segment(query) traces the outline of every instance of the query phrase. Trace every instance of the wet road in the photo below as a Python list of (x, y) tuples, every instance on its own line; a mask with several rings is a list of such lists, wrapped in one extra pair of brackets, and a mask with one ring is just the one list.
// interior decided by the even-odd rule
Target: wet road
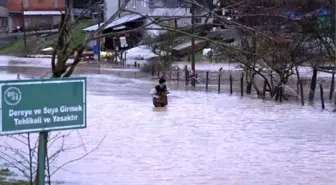
[[(73, 132), (67, 142), (67, 146), (74, 146), (80, 143), (85, 143), (86, 150), (93, 149), (104, 137), (105, 139), (97, 151), (85, 158), (68, 166), (63, 170), (54, 175), (55, 180), (63, 180), (67, 184), (90, 185), (125, 184), (140, 185), (225, 185), (320, 185), (334, 185), (336, 172), (335, 147), (335, 114), (312, 107), (302, 107), (298, 104), (285, 104), (279, 105), (271, 101), (265, 102), (249, 98), (243, 98), (222, 94), (175, 90), (171, 93), (168, 109), (153, 109), (148, 92), (154, 83), (141, 80), (120, 78), (112, 75), (86, 74), (88, 78), (88, 129)], [(85, 153), (85, 149), (77, 149), (63, 155), (58, 159), (60, 163)], [(1, 73), (0, 78), (16, 78), (15, 74), (9, 74)]]

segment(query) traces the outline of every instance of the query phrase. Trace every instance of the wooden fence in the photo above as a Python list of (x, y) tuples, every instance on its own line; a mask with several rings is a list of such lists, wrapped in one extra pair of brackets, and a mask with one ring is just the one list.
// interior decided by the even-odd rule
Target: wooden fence
[[(233, 91), (238, 89), (240, 96), (244, 96), (244, 94), (250, 94), (250, 92), (247, 92), (247, 86), (245, 78), (245, 75), (243, 71), (231, 71), (225, 70), (216, 72), (212, 71), (197, 71), (196, 75), (191, 74), (191, 71), (188, 70), (172, 69), (167, 71), (165, 75), (167, 80), (174, 81), (182, 82), (186, 85), (204, 86), (205, 90), (209, 91), (209, 86), (213, 87), (216, 86), (217, 93), (221, 93), (223, 90), (222, 86), (225, 85), (229, 88), (228, 92), (233, 95)], [(279, 96), (278, 101), (281, 102), (283, 101), (283, 93), (287, 87), (291, 89), (295, 92), (297, 98), (303, 106), (305, 103), (305, 97), (308, 95), (303, 92), (309, 92), (310, 90), (311, 80), (307, 78), (302, 78), (302, 76), (300, 81), (291, 79), (289, 83), (285, 85), (279, 87), (278, 91)], [(325, 96), (323, 84), (326, 84), (324, 79), (320, 79), (317, 83), (319, 87), (320, 96), (321, 104), (322, 109), (325, 109)], [(264, 79), (259, 79), (258, 87), (262, 86), (260, 94), (257, 95), (262, 98), (266, 97), (266, 93), (270, 92)], [(335, 72), (332, 75), (329, 91), (329, 99), (330, 101), (336, 97), (333, 97), (335, 86)], [(154, 67), (151, 70), (151, 76), (154, 78), (159, 78), (164, 74), (160, 71), (156, 71)], [(148, 75), (144, 72), (134, 72), (134, 77), (145, 77)], [(140, 68), (141, 66), (135, 62), (134, 65), (122, 65), (122, 67), (133, 68)]]
[[(229, 85), (229, 93), (232, 94), (234, 89), (239, 89), (240, 96), (244, 96), (244, 93), (246, 93), (246, 86), (245, 76), (244, 72), (240, 71), (233, 71), (235, 72), (227, 71), (216, 72), (202, 71), (198, 71), (196, 75), (192, 75), (189, 70), (171, 70), (166, 73), (166, 78), (167, 80), (183, 82), (187, 85), (193, 85), (198, 86), (200, 85), (205, 86), (205, 90), (208, 91), (210, 86), (216, 86), (217, 93), (221, 93), (223, 89), (222, 88), (223, 85)], [(310, 91), (310, 87), (311, 81), (310, 79), (303, 78), (299, 81), (291, 82), (291, 89), (295, 89), (295, 93), (298, 99), (302, 105), (305, 105), (305, 94), (303, 90)], [(325, 94), (323, 85), (325, 80), (317, 81), (318, 86), (317, 89), (319, 88), (321, 105), (322, 109), (325, 109)], [(330, 101), (336, 97), (333, 97), (335, 86), (335, 74), (333, 72), (330, 85), (329, 90), (328, 98)], [(267, 92), (271, 92), (267, 87), (266, 81), (262, 80), (261, 84), (262, 88), (261, 94), (257, 94), (261, 97), (265, 97)], [(279, 101), (282, 102), (283, 100), (283, 92), (285, 88), (289, 88), (289, 85), (279, 86)], [(162, 72), (153, 70), (151, 74), (154, 77), (158, 77), (162, 76)]]

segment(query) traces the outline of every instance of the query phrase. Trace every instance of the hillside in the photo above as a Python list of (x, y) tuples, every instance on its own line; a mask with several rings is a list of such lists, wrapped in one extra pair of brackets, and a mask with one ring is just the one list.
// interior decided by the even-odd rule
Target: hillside
[[(0, 55), (19, 56), (25, 56), (29, 54), (37, 54), (41, 53), (41, 49), (49, 47), (53, 47), (52, 46), (57, 37), (57, 33), (55, 34), (46, 34), (30, 36), (27, 37), (27, 47), (25, 48), (23, 40), (20, 40), (16, 41), (9, 45), (0, 45)], [(85, 32), (81, 29), (91, 26), (95, 24), (94, 22), (90, 21), (85, 21), (81, 22), (75, 27), (73, 36), (71, 46), (73, 46), (81, 42), (85, 39)]]

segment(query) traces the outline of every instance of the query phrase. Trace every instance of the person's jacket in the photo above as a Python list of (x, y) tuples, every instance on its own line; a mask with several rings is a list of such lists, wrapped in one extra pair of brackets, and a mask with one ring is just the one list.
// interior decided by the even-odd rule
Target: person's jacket
[(150, 93), (153, 97), (154, 98), (158, 98), (161, 93), (169, 94), (170, 92), (169, 88), (166, 86), (161, 87), (160, 85), (156, 85), (150, 92)]

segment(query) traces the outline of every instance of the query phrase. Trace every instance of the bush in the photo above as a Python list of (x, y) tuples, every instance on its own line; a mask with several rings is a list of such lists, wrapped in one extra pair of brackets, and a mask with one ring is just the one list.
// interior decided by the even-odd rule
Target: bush
[(13, 180), (10, 178), (16, 175), (8, 169), (0, 169), (0, 185), (27, 185), (30, 184), (26, 181), (18, 180)]
[[(162, 69), (162, 63), (158, 61), (148, 61), (146, 64), (142, 65), (141, 70), (143, 72), (148, 73), (152, 73), (154, 67), (154, 71), (156, 74), (159, 70), (161, 72), (164, 71)], [(168, 63), (170, 64), (166, 64), (169, 66), (166, 66), (166, 72), (173, 71), (179, 71), (183, 70), (181, 69), (176, 65), (173, 65), (173, 63)], [(161, 74), (163, 73), (161, 73), (159, 73)]]
[(159, 61), (146, 61), (148, 62), (141, 67), (141, 71), (144, 72), (148, 73), (152, 72), (152, 71), (154, 67), (154, 71), (162, 71), (162, 67)]

